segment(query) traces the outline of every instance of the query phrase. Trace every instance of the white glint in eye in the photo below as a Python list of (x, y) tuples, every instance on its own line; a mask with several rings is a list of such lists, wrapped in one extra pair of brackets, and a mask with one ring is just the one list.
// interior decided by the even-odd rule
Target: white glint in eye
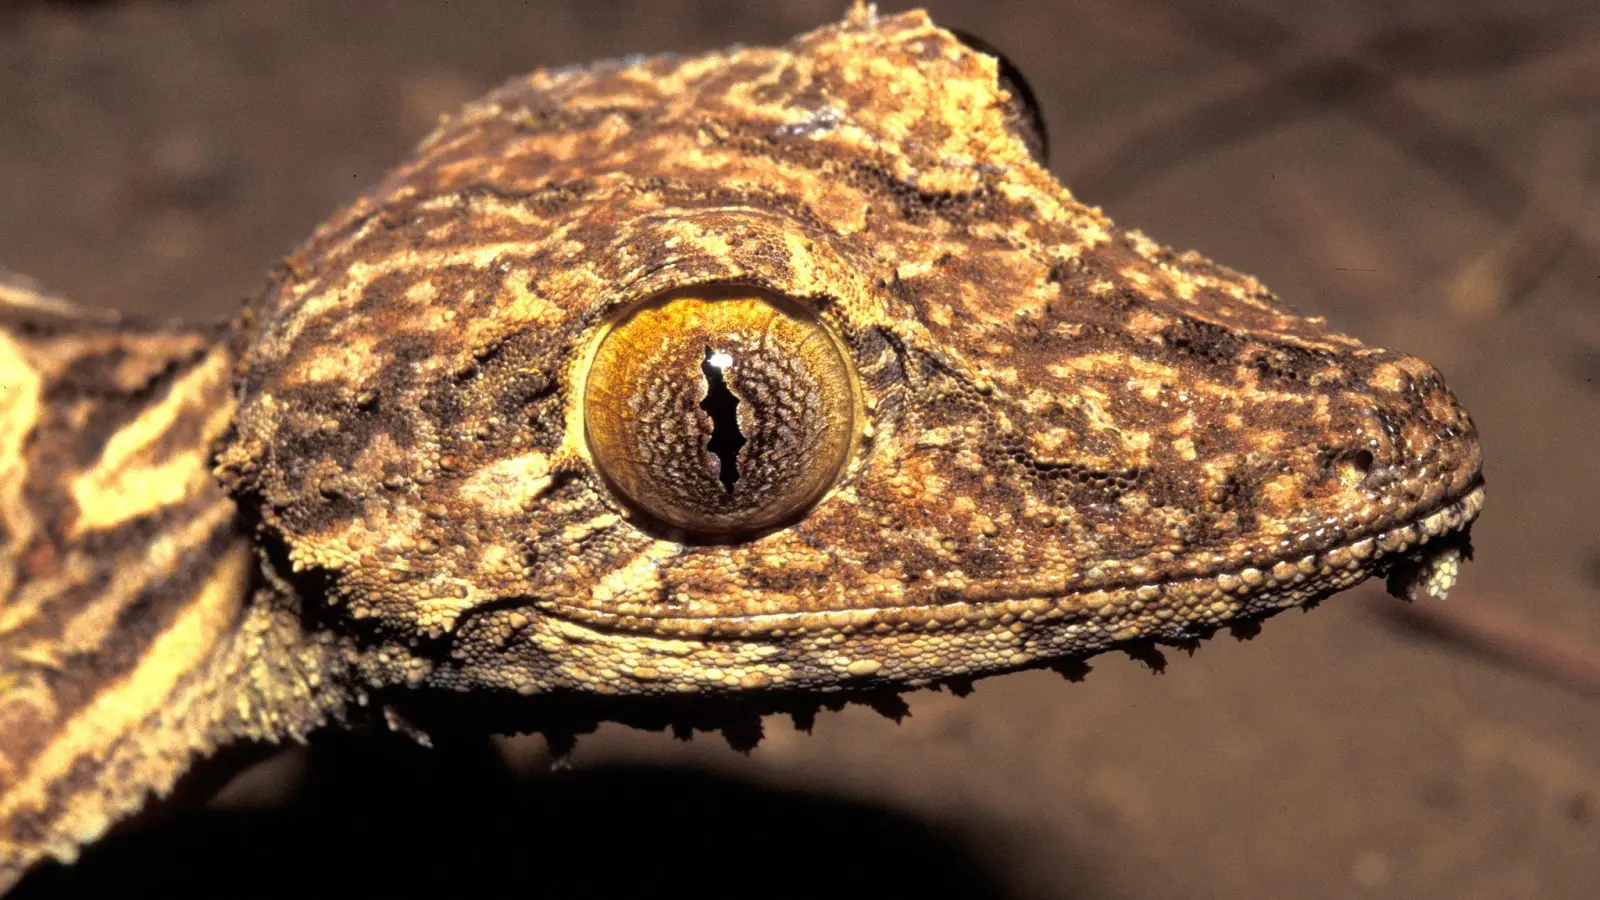
[(725, 369), (732, 365), (733, 361), (732, 355), (724, 351), (714, 351), (706, 361), (708, 365), (720, 369)]

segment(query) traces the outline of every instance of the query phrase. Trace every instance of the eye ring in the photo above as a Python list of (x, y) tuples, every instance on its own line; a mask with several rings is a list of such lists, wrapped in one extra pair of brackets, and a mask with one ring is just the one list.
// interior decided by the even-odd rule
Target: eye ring
[(796, 300), (749, 285), (688, 288), (657, 295), (633, 307), (600, 332), (583, 381), (583, 422), (587, 449), (609, 488), (629, 508), (677, 536), (712, 541), (744, 539), (790, 523), (814, 506), (841, 477), (859, 441), (862, 417), (859, 384), (847, 347), (833, 329)]

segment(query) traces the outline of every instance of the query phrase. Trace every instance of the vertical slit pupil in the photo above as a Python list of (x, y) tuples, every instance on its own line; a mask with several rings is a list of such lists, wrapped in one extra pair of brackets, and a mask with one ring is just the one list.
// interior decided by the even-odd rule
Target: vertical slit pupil
[(719, 478), (726, 492), (731, 493), (739, 475), (737, 465), (738, 450), (747, 442), (739, 428), (736, 411), (739, 401), (726, 384), (724, 369), (731, 364), (731, 357), (707, 347), (702, 368), (707, 384), (706, 395), (699, 405), (712, 419), (713, 427), (712, 436), (705, 448), (718, 457), (720, 464)]

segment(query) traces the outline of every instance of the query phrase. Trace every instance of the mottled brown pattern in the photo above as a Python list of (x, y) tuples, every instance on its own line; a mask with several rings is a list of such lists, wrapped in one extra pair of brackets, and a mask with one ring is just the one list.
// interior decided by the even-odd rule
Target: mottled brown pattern
[[(238, 354), (234, 390), (185, 393), (183, 410), (216, 412), (201, 429), (179, 415), (148, 454), (192, 451), (226, 423), (214, 473), (258, 538), (259, 590), (193, 685), (235, 699), (239, 714), (196, 700), (180, 762), (228, 737), (298, 735), (370, 689), (399, 717), (438, 702), (560, 713), (519, 723), (553, 732), (611, 716), (684, 726), (717, 721), (669, 696), (772, 709), (1078, 659), (1112, 647), (1191, 642), (1220, 626), (1315, 600), (1375, 574), (1442, 592), (1453, 582), (1463, 533), (1483, 503), (1474, 425), (1427, 363), (1363, 345), (1289, 309), (1252, 278), (1160, 246), (1077, 202), (1035, 161), (1028, 118), (1003, 88), (996, 62), (914, 13), (881, 18), (860, 6), (846, 20), (776, 48), (606, 64), (515, 79), (438, 128), (411, 159), (287, 258), (222, 348), (193, 332), (114, 332), (106, 355), (74, 363), (87, 379), (133, 365), (157, 393), (190, 368)], [(627, 397), (630, 384), (590, 385), (595, 348), (622, 316), (654, 297), (730, 285), (799, 303), (849, 354), (859, 423), (837, 482), (812, 508), (777, 529), (682, 541), (615, 496), (594, 463), (587, 420), (627, 404), (584, 404), (586, 394)], [(24, 465), (28, 486), (5, 508), (9, 536), (67, 508), (65, 475)], [(71, 446), (110, 446), (135, 414), (107, 404), (72, 419)], [(33, 573), (22, 538), (11, 538), (3, 616)], [(114, 355), (145, 340), (174, 342), (172, 369)], [(11, 435), (68, 412), (54, 396), (13, 416)], [(179, 563), (144, 575), (161, 599), (181, 603)], [(145, 631), (129, 626), (130, 666), (170, 628), (154, 619)], [(182, 502), (223, 509), (214, 481), (199, 478)], [(191, 527), (199, 507), (173, 506), (170, 528)], [(53, 712), (25, 723), (47, 744)], [(135, 550), (152, 540), (128, 533), (112, 546)], [(53, 687), (37, 693), (47, 705), (72, 696)]]
[[(263, 297), (245, 368), (238, 431), (223, 457), (226, 482), (283, 543), (292, 567), (314, 573), (342, 614), (363, 620), (388, 661), (367, 666), (372, 680), (540, 693), (559, 688), (629, 694), (921, 683), (1092, 651), (1131, 637), (1200, 634), (1237, 615), (1294, 603), (1355, 580), (1322, 556), (1352, 543), (1366, 561), (1373, 537), (1468, 496), (1479, 476), (1472, 425), (1425, 363), (1362, 345), (1291, 312), (1254, 280), (1116, 228), (1053, 181), (1013, 133), (994, 65), (915, 13), (874, 21), (861, 14), (779, 49), (537, 74), (501, 88), (429, 137), (414, 160), (311, 240)], [(859, 367), (870, 430), (837, 488), (798, 523), (759, 539), (722, 545), (675, 544), (632, 522), (591, 465), (579, 399), (589, 348), (619, 310), (662, 292), (731, 281), (797, 298), (843, 338)]]
[[(130, 509), (131, 482), (202, 445), (206, 418), (227, 419), (227, 361), (211, 359), (215, 333), (127, 327), (62, 310), (22, 306), (15, 288), (0, 299), (6, 373), (5, 416), (6, 499), (0, 510), (4, 548), (0, 555), (0, 637), (0, 677), (9, 687), (0, 706), (0, 720), (39, 715), (34, 704), (13, 702), (30, 695), (63, 720), (94, 697), (102, 679), (117, 679), (137, 663), (145, 647), (184, 606), (185, 588), (167, 589), (195, 578), (234, 540), (232, 512), (197, 454), (185, 480), (173, 480), (170, 495), (152, 498), (147, 510)], [(170, 417), (163, 415), (134, 459), (106, 460), (115, 435), (145, 414), (162, 406), (186, 380), (193, 388)], [(0, 771), (13, 771), (48, 742), (49, 731), (0, 725)], [(107, 477), (88, 496), (97, 501), (121, 480), (121, 509), (89, 510), (80, 505), (77, 485), (103, 471)], [(151, 546), (166, 533), (193, 528), (169, 557), (155, 566)]]
[[(234, 506), (211, 475), (211, 447), (232, 416), (232, 357), (216, 330), (143, 325), (72, 309), (19, 282), (0, 283), (0, 890), (42, 856), (68, 859), (120, 817), (141, 807), (151, 791), (167, 791), (195, 754), (208, 752), (224, 739), (299, 735), (345, 701), (308, 687), (303, 674), (324, 670), (319, 642), (307, 640), (276, 599), (249, 606), (254, 561)], [(274, 674), (254, 682), (245, 673)]]

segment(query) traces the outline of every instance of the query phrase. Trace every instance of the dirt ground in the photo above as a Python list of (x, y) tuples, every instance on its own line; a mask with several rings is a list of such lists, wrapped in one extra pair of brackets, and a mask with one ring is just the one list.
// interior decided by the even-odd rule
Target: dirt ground
[[(1439, 365), (1482, 427), (1490, 498), (1451, 610), (1485, 611), (1536, 639), (1482, 647), (1401, 626), (1376, 586), (1268, 622), (1254, 642), (1214, 641), (1155, 676), (1130, 659), (1102, 657), (1082, 684), (1038, 671), (983, 681), (971, 698), (915, 694), (902, 724), (860, 708), (821, 717), (809, 736), (775, 720), (755, 752), (612, 727), (581, 741), (570, 771), (552, 772), (539, 740), (465, 742), (427, 753), (391, 739), (331, 737), (256, 765), (199, 810), (176, 811), (92, 849), (78, 868), (39, 872), (16, 896), (61, 896), (114, 886), (152, 893), (205, 887), (250, 894), (366, 889), (402, 894), (616, 895), (668, 889), (753, 896), (1561, 898), (1600, 896), (1600, 684), (1580, 677), (1600, 653), (1600, 538), (1595, 439), (1600, 433), (1600, 11), (1591, 0), (1414, 0), (1391, 3), (936, 2), (935, 17), (1002, 46), (1034, 84), (1053, 135), (1053, 169), (1079, 196), (1161, 239), (1259, 275), (1291, 302), (1373, 343), (1414, 352)], [(526, 69), (622, 54), (778, 41), (842, 13), (843, 0), (520, 3), (291, 0), (136, 0), (91, 4), (0, 0), (0, 261), (85, 304), (208, 319), (227, 317), (275, 259), (404, 154), (444, 110)]]

